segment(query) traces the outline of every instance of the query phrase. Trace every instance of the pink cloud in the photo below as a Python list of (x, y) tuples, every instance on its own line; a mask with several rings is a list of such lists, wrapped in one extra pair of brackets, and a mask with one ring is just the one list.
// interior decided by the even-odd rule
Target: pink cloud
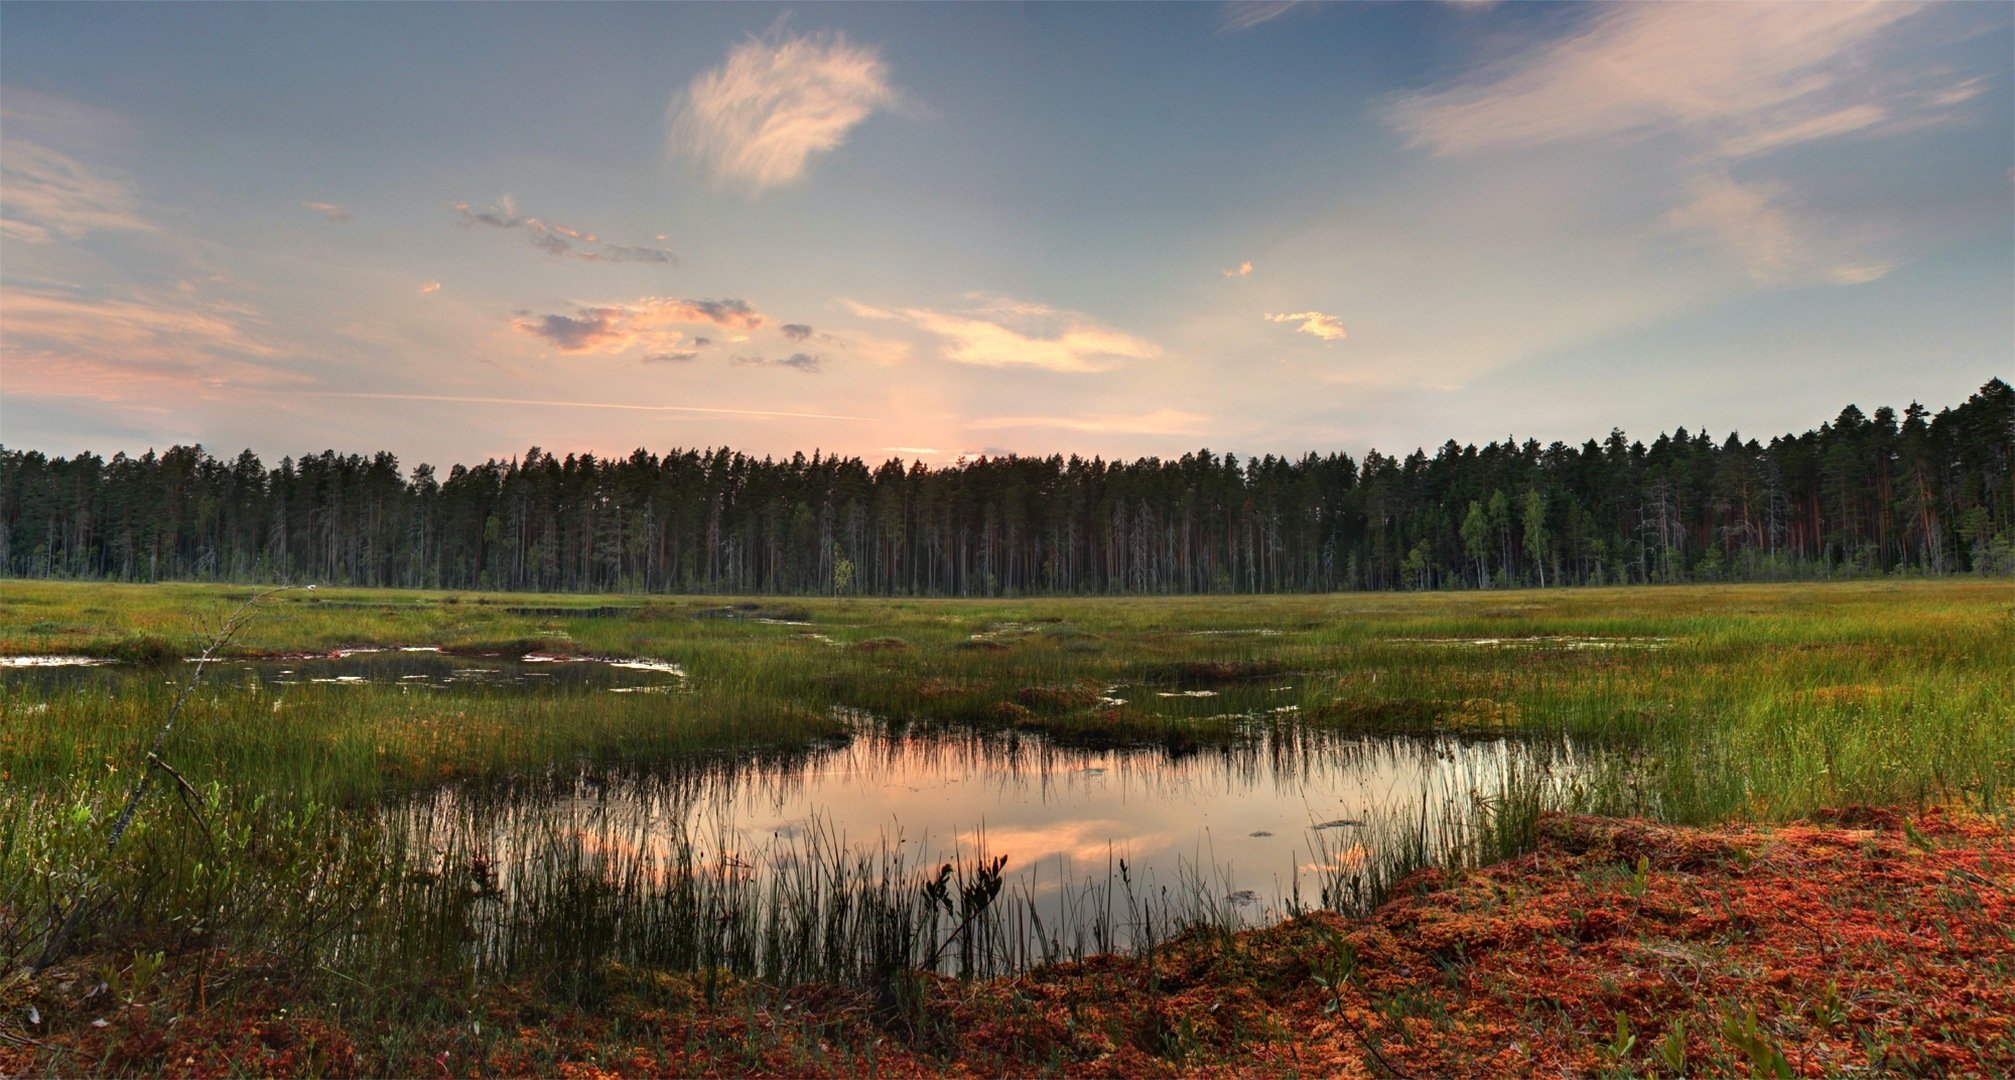
[(681, 326), (714, 325), (730, 331), (751, 332), (763, 326), (766, 318), (741, 299), (697, 300), (645, 298), (629, 303), (582, 306), (573, 314), (526, 314), (511, 321), (512, 329), (548, 341), (564, 354), (621, 353), (640, 346), (655, 354), (671, 354), (685, 336)]

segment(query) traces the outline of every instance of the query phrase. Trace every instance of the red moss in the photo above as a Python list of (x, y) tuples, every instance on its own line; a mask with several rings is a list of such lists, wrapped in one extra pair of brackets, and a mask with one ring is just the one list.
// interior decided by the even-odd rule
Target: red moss
[(1994, 820), (1948, 813), (1849, 809), (1785, 827), (1673, 828), (1635, 821), (1549, 816), (1535, 853), (1478, 871), (1416, 874), (1393, 902), (1362, 921), (1322, 912), (1235, 937), (1201, 931), (1143, 958), (1099, 957), (979, 985), (925, 977), (918, 1006), (895, 1017), (876, 1011), (874, 994), (820, 986), (778, 991), (730, 981), (709, 1009), (696, 977), (615, 970), (606, 1004), (591, 1010), (551, 1002), (529, 986), (487, 986), (467, 1006), (468, 1020), (414, 1032), (413, 1051), (396, 1061), (360, 1049), (384, 1044), (316, 1013), (305, 989), (238, 975), (235, 995), (206, 1009), (130, 1008), (99, 1029), (87, 1022), (107, 1011), (76, 1000), (84, 980), (48, 974), (28, 987), (51, 1029), (36, 1044), (0, 1038), (0, 1072), (240, 1073), (540, 1074), (573, 1076), (788, 1075), (1382, 1075), (1389, 1069), (1416, 1076), (1672, 1074), (1671, 1054), (1687, 1075), (1744, 1074), (1775, 1053), (1798, 1076), (1864, 1071), (2006, 1076), (2015, 1070), (2015, 840)]

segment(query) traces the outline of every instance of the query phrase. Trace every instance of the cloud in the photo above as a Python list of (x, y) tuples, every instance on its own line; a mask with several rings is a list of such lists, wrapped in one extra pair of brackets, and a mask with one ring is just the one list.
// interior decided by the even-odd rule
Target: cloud
[(1220, 6), (1220, 27), (1226, 31), (1237, 32), (1253, 28), (1278, 19), (1305, 5), (1304, 0), (1231, 0)]
[(352, 212), (338, 204), (318, 201), (302, 201), (301, 206), (306, 209), (323, 215), (327, 221), (335, 223), (350, 223), (353, 219)]
[(419, 292), (424, 295), (439, 292), (443, 286), (441, 282), (437, 281), (428, 281), (421, 284), (419, 288)]
[(692, 350), (679, 350), (644, 356), (641, 361), (648, 364), (680, 364), (690, 362), (696, 359), (700, 353)]
[(852, 130), (876, 111), (897, 105), (899, 96), (890, 83), (887, 66), (876, 49), (851, 45), (840, 35), (793, 36), (775, 32), (767, 38), (751, 40), (735, 47), (721, 66), (697, 77), (670, 108), (668, 152), (695, 161), (715, 185), (742, 189), (752, 194), (802, 180), (812, 158), (842, 146)]
[(1100, 325), (1087, 315), (1010, 298), (977, 298), (979, 306), (965, 311), (951, 312), (922, 308), (882, 309), (847, 301), (849, 308), (860, 317), (903, 321), (944, 340), (942, 357), (957, 363), (989, 367), (1025, 366), (1066, 373), (1084, 373), (1110, 370), (1130, 360), (1157, 358), (1162, 348), (1148, 340)]
[(822, 369), (823, 359), (819, 356), (798, 352), (782, 358), (767, 358), (750, 355), (738, 355), (733, 358), (733, 362), (738, 365), (759, 366), (777, 366), (786, 367), (806, 373), (816, 373)]
[(1266, 313), (1265, 318), (1269, 321), (1279, 323), (1300, 323), (1296, 328), (1297, 332), (1308, 334), (1329, 342), (1344, 340), (1347, 335), (1339, 317), (1315, 311), (1296, 313)]
[(0, 290), (0, 325), (4, 325), (7, 393), (43, 397), (84, 397), (105, 400), (145, 399), (160, 402), (217, 394), (235, 387), (289, 385), (304, 382), (306, 378), (267, 363), (279, 351), (252, 332), (255, 317), (247, 307), (199, 299), (188, 293), (132, 289), (117, 297), (101, 297), (63, 288), (10, 286)]
[(342, 391), (301, 391), (301, 395), (371, 400), (478, 404), (529, 407), (559, 407), (648, 412), (669, 412), (734, 416), (851, 421), (865, 421), (867, 417), (802, 412), (611, 402), (530, 399), (452, 395)]
[(803, 341), (809, 339), (813, 333), (813, 328), (805, 324), (784, 324), (778, 328), (780, 333), (785, 337), (794, 341)]
[(95, 172), (67, 154), (38, 143), (8, 138), (0, 158), (0, 237), (31, 243), (48, 242), (56, 238), (75, 239), (94, 232), (154, 230), (154, 226), (139, 216), (132, 185), (124, 179)]
[(713, 344), (712, 339), (702, 336), (697, 336), (692, 339), (691, 344), (696, 347), (705, 347)]
[(1675, 232), (1713, 238), (1737, 254), (1752, 281), (1769, 284), (1816, 281), (1844, 284), (1864, 283), (1883, 277), (1893, 268), (1882, 262), (1854, 255), (1850, 240), (1806, 220), (1789, 207), (1784, 186), (1763, 181), (1743, 184), (1723, 174), (1700, 178), (1691, 185), (1689, 200), (1666, 216), (1666, 225)]
[(692, 300), (647, 297), (633, 302), (579, 306), (573, 315), (523, 313), (509, 324), (519, 332), (544, 339), (565, 354), (621, 353), (640, 346), (658, 354), (670, 355), (685, 334), (676, 327), (706, 324), (733, 331), (752, 331), (761, 327), (766, 319), (742, 299)]
[(1119, 434), (1196, 434), (1210, 418), (1199, 414), (1169, 409), (1162, 409), (1142, 414), (1075, 417), (1016, 416), (976, 420), (967, 425), (975, 429), (1046, 428), (1088, 433)]
[(654, 247), (603, 242), (597, 234), (518, 213), (512, 198), (506, 194), (488, 209), (477, 210), (465, 202), (451, 204), (460, 216), (459, 224), (465, 227), (479, 225), (503, 229), (525, 229), (533, 246), (551, 255), (593, 262), (677, 264), (677, 258), (668, 251)]
[[(1829, 140), (1878, 137), (1951, 122), (1954, 111), (1982, 91), (1979, 80), (1959, 78), (1950, 67), (1899, 54), (1914, 43), (1897, 25), (1926, 7), (1910, 3), (1839, 2), (1723, 4), (1639, 3), (1594, 7), (1580, 29), (1565, 39), (1528, 51), (1476, 77), (1401, 99), (1387, 118), (1413, 145), (1446, 157), (1556, 145), (1645, 145), (1632, 175), (1669, 172), (1679, 189), (1678, 204), (1662, 216), (1666, 231), (1712, 239), (1734, 253), (1752, 282), (1768, 284), (1820, 281), (1847, 284), (1875, 280), (1891, 270), (1888, 259), (1854, 251), (1881, 232), (1861, 220), (1822, 217), (1801, 207), (1826, 200), (1801, 200), (1782, 182), (1751, 176), (1738, 183), (1729, 173), (1738, 164), (1753, 174), (1759, 161), (1787, 149)], [(1837, 178), (1807, 172), (1801, 184), (1823, 188), (1838, 184)]]
[(1864, 128), (1887, 113), (1881, 104), (1852, 98), (1879, 93), (1882, 82), (1859, 77), (1863, 47), (1888, 27), (1920, 9), (1907, 3), (1841, 3), (1795, 4), (1624, 4), (1596, 9), (1587, 29), (1565, 40), (1515, 58), (1496, 70), (1454, 86), (1405, 98), (1391, 111), (1390, 120), (1413, 144), (1443, 156), (1520, 146), (1677, 134), (1732, 157)]
[(1252, 272), (1254, 266), (1250, 260), (1245, 260), (1235, 268), (1223, 271), (1223, 276), (1227, 278), (1240, 278), (1249, 276)]

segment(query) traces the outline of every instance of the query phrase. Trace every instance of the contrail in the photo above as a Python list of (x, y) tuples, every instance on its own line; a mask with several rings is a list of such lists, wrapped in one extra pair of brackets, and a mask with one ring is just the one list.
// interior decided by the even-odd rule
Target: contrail
[(842, 415), (799, 412), (597, 402), (520, 399), (468, 396), (328, 391), (290, 391), (291, 396), (328, 396), (363, 399), (531, 406), (552, 406), (657, 412), (675, 412), (745, 416), (863, 421), (868, 418)]

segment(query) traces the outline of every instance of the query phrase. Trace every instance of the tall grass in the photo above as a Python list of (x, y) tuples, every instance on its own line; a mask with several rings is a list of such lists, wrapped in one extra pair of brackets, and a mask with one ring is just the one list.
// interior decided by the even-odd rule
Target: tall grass
[[(591, 996), (608, 963), (734, 973), (779, 984), (812, 979), (892, 986), (892, 973), (927, 965), (979, 975), (1119, 947), (1148, 947), (1185, 927), (1243, 920), (1206, 863), (1156, 882), (1118, 861), (1065, 881), (1011, 878), (975, 913), (990, 854), (969, 846), (936, 893), (938, 868), (826, 834), (727, 860), (719, 838), (640, 822), (594, 800), (553, 801), (576, 777), (688, 772), (700, 763), (789, 756), (850, 735), (865, 714), (894, 731), (1021, 734), (1062, 744), (1153, 744), (1176, 756), (1212, 746), (1292, 746), (1297, 733), (1468, 733), (1572, 744), (1573, 768), (1507, 759), (1501, 776), (1445, 777), (1324, 840), (1310, 858), (1331, 869), (1308, 903), (1363, 910), (1416, 867), (1481, 864), (1531, 848), (1542, 810), (1638, 814), (1687, 823), (1790, 818), (1842, 803), (2005, 802), (2015, 763), (2015, 591), (2002, 584), (1922, 582), (1381, 596), (988, 601), (793, 601), (791, 611), (735, 608), (716, 598), (639, 601), (339, 591), (285, 598), (239, 639), (248, 654), (423, 644), (474, 652), (539, 650), (676, 660), (690, 675), (681, 693), (622, 695), (476, 688), (422, 693), (386, 686), (258, 686), (246, 680), (205, 681), (165, 754), (204, 795), (197, 807), (158, 791), (118, 854), (102, 853), (106, 816), (170, 697), (177, 668), (136, 663), (77, 675), (7, 672), (0, 686), (0, 956), (31, 954), (93, 879), (106, 883), (77, 930), (84, 947), (192, 949), (214, 945), (290, 957), (347, 985), (384, 987), (419, 972), (458, 981), (535, 974), (566, 995)], [(201, 647), (204, 624), (243, 600), (237, 588), (6, 583), (0, 587), (0, 651), (171, 658)], [(1214, 709), (1252, 686), (1294, 707), (1262, 721)], [(1219, 698), (1157, 699), (1189, 689)]]

